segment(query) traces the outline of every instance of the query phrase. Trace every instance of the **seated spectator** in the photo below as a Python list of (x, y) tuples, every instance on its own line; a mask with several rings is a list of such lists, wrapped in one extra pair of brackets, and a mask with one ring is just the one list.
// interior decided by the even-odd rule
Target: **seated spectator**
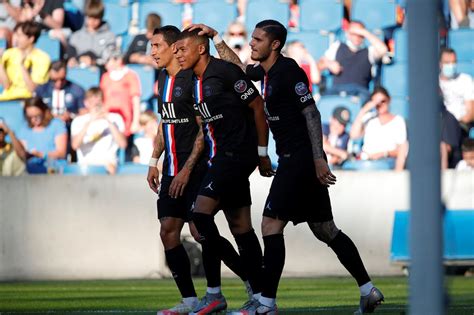
[(139, 34), (134, 37), (126, 52), (125, 57), (125, 63), (142, 64), (149, 65), (155, 67), (156, 63), (155, 62), (149, 53), (147, 53), (147, 49), (149, 44), (149, 41), (152, 37), (155, 29), (161, 27), (161, 17), (154, 13), (149, 13), (146, 18), (146, 32), (143, 34)]
[[(100, 85), (104, 95), (104, 107), (107, 111), (117, 113), (121, 115), (125, 124), (124, 134), (128, 137), (132, 134), (139, 130), (140, 103), (141, 89), (139, 77), (136, 73), (124, 65), (123, 57), (119, 52), (115, 52), (109, 59), (106, 64), (106, 68), (107, 72), (102, 75)], [(131, 149), (131, 142), (129, 144)]]
[(63, 160), (66, 158), (67, 146), (67, 132), (65, 124), (59, 119), (53, 117), (49, 108), (41, 99), (35, 97), (25, 101), (24, 110), (25, 118), (28, 124), (17, 131), (17, 136), (24, 148), (24, 152), (19, 156), (27, 163), (27, 171), (30, 173), (44, 173), (48, 172), (46, 164), (53, 160)]
[(47, 104), (51, 110), (54, 117), (62, 119), (66, 124), (70, 124), (71, 120), (82, 111), (84, 111), (84, 91), (82, 87), (66, 79), (67, 69), (66, 62), (62, 60), (52, 63), (49, 75), (50, 79), (46, 84), (38, 86), (35, 92), (37, 97), (42, 98), (43, 102)]
[[(346, 42), (336, 41), (330, 46), (323, 57), (319, 61), (319, 69), (322, 70), (328, 69), (334, 75), (333, 86), (326, 91), (327, 94), (338, 94), (342, 92), (360, 97), (362, 102), (368, 101), (369, 95), (368, 89), (369, 84), (373, 77), (372, 67), (389, 51), (384, 42), (366, 29), (363, 23), (356, 21), (350, 22), (348, 30), (345, 32), (346, 38)], [(365, 47), (365, 40), (369, 41), (369, 47)]]
[(21, 3), (21, 0), (10, 0), (8, 1), (4, 1), (0, 2), (0, 39), (5, 39), (7, 43), (7, 48), (11, 48), (11, 40), (14, 28), (16, 24), (16, 20), (12, 17), (12, 13), (11, 9), (14, 7), (18, 7)]
[(224, 36), (224, 39), (227, 44), (239, 57), (243, 64), (247, 64), (251, 61), (250, 59), (251, 49), (248, 42), (248, 35), (244, 24), (237, 21), (233, 21), (228, 27)]
[(360, 158), (364, 160), (377, 160), (387, 158), (395, 159), (395, 170), (402, 170), (405, 164), (407, 149), (407, 133), (405, 120), (401, 116), (390, 114), (390, 96), (385, 88), (381, 87), (377, 87), (372, 94), (370, 100), (362, 107), (353, 124), (350, 133), (350, 139), (357, 139), (363, 136), (363, 141), (362, 152)]
[(155, 139), (157, 133), (158, 127), (158, 123), (157, 116), (151, 111), (146, 111), (140, 115), (140, 134), (136, 134), (134, 138), (132, 152), (132, 162), (148, 165), (151, 156), (153, 152)]
[[(83, 28), (73, 33), (69, 39), (67, 55), (69, 59), (68, 66), (75, 66), (79, 65), (84, 66), (91, 66), (95, 64), (103, 66), (113, 50), (115, 50), (115, 34), (109, 30), (109, 26), (103, 19), (105, 11), (104, 4), (100, 1), (92, 0), (87, 3), (85, 10), (85, 22)], [(78, 57), (87, 54), (92, 57), (90, 61), (81, 64)]]
[(117, 153), (119, 148), (125, 148), (127, 144), (127, 140), (123, 133), (124, 129), (124, 123), (122, 117), (115, 113), (108, 113), (103, 105), (103, 92), (98, 88), (92, 88), (86, 91), (84, 103), (88, 113), (77, 117), (73, 119), (71, 127), (72, 148), (77, 151), (78, 164), (87, 165), (95, 165), (104, 166), (110, 174), (115, 174), (117, 167)]
[(292, 41), (288, 43), (286, 51), (287, 56), (295, 60), (298, 64), (305, 72), (308, 78), (308, 81), (314, 84), (319, 84), (321, 80), (321, 76), (317, 66), (316, 62), (302, 42), (298, 41)]
[[(5, 122), (2, 120), (0, 120), (0, 176), (17, 176), (23, 174), (25, 170), (25, 164), (19, 156), (18, 151), (21, 155), (24, 151), (21, 143), (17, 139), (15, 135)], [(11, 143), (6, 142), (6, 136), (9, 135), (11, 140)]]
[(16, 6), (11, 4), (7, 4), (8, 11), (14, 20), (18, 23), (29, 21), (35, 21), (41, 24), (43, 28), (47, 30), (52, 29), (60, 29), (63, 27), (65, 14), (62, 0), (22, 0), (20, 5)]
[(458, 162), (456, 166), (456, 170), (474, 170), (474, 139), (469, 138), (465, 138), (462, 144), (462, 160)]
[(451, 29), (468, 28), (474, 28), (474, 0), (449, 0), (450, 15), (451, 25)]
[(50, 57), (44, 52), (34, 46), (40, 34), (41, 28), (37, 22), (25, 22), (17, 24), (15, 28), (16, 48), (11, 48), (6, 50), (1, 57), (0, 68), (0, 83), (5, 90), (0, 94), (0, 100), (6, 100), (30, 98), (38, 84), (44, 84), (48, 79), (48, 71), (50, 64)]
[(344, 161), (348, 159), (349, 155), (348, 151), (347, 151), (349, 139), (349, 135), (346, 131), (346, 126), (350, 120), (350, 112), (346, 107), (340, 106), (335, 108), (328, 124), (323, 124), (323, 150), (327, 153), (328, 163), (331, 166), (340, 166)]
[(459, 123), (453, 114), (448, 111), (445, 106), (441, 102), (441, 142), (440, 146), (441, 156), (441, 169), (455, 168), (457, 164), (462, 158), (461, 150), (462, 136), (462, 130)]
[(457, 60), (455, 51), (449, 48), (445, 48), (441, 50), (440, 61), (440, 70), (439, 82), (446, 109), (454, 115), (466, 132), (474, 122), (474, 84), (470, 75), (463, 73), (458, 73), (456, 67)]

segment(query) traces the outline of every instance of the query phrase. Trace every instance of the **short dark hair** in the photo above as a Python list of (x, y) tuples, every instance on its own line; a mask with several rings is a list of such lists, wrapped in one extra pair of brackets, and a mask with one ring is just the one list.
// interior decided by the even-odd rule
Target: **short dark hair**
[(177, 41), (180, 34), (180, 30), (176, 27), (172, 25), (167, 25), (162, 27), (154, 29), (153, 35), (157, 35), (160, 34), (162, 35), (165, 42), (169, 45), (173, 44)]
[(277, 40), (280, 41), (280, 46), (278, 47), (278, 51), (281, 51), (286, 42), (287, 36), (287, 30), (284, 26), (284, 25), (279, 22), (275, 20), (264, 20), (256, 24), (255, 28), (257, 28), (261, 29), (267, 33), (271, 41)]
[(86, 17), (90, 17), (95, 18), (102, 20), (105, 12), (105, 8), (103, 2), (99, 0), (100, 1), (94, 0), (89, 0), (86, 5), (84, 12)]
[(57, 71), (61, 70), (62, 69), (67, 69), (67, 64), (65, 60), (58, 60), (51, 63), (50, 70)]
[(205, 36), (198, 34), (203, 30), (200, 28), (198, 28), (191, 31), (189, 30), (183, 30), (179, 35), (177, 39), (178, 40), (180, 40), (188, 38), (193, 38), (197, 40), (201, 43), (205, 45), (206, 51), (208, 54), (210, 50), (209, 43), (209, 38)]
[(16, 31), (19, 29), (29, 38), (34, 37), (34, 43), (36, 43), (37, 39), (40, 37), (41, 33), (41, 26), (39, 23), (32, 21), (27, 21), (19, 23), (14, 27), (14, 31)]
[(147, 31), (153, 31), (157, 28), (160, 28), (161, 26), (161, 18), (158, 14), (154, 13), (149, 13), (146, 18), (145, 24), (146, 26)]
[(391, 97), (387, 89), (382, 86), (379, 86), (375, 87), (371, 95), (372, 98), (375, 94), (380, 93), (387, 97), (389, 99), (391, 99)]
[(470, 152), (474, 151), (474, 139), (470, 138), (467, 138), (463, 140), (462, 145), (462, 151), (465, 152)]
[(444, 48), (441, 48), (440, 53), (440, 60), (444, 53), (448, 54), (452, 54), (456, 55), (456, 53), (454, 49), (446, 47), (442, 47)]

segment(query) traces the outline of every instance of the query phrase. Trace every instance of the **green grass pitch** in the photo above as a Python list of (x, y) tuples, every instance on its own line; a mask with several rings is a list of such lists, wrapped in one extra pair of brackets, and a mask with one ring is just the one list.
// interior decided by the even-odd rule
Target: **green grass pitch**
[[(156, 314), (157, 310), (172, 306), (180, 299), (172, 279), (157, 280), (93, 281), (4, 282), (0, 282), (0, 314)], [(281, 314), (352, 314), (357, 307), (359, 296), (355, 281), (348, 277), (325, 277), (323, 278), (285, 278), (281, 280), (278, 296), (278, 302)], [(406, 310), (408, 291), (408, 279), (404, 277), (378, 277), (372, 280), (384, 293), (386, 301), (376, 312), (383, 314), (404, 314)], [(449, 294), (449, 303), (448, 314), (474, 314), (474, 277), (458, 277), (446, 277), (446, 287)], [(222, 287), (230, 309), (236, 309), (244, 302), (246, 296), (243, 285), (239, 280), (224, 278)], [(198, 295), (205, 291), (205, 281), (198, 278), (195, 282)]]

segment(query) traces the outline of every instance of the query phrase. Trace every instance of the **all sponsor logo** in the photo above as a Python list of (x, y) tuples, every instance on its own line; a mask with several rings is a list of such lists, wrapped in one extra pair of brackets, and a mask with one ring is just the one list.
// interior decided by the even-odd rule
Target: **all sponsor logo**
[(246, 84), (245, 80), (239, 80), (234, 84), (234, 88), (236, 92), (241, 93), (243, 93), (247, 88), (247, 82)]
[(164, 102), (162, 108), (162, 115), (163, 119), (167, 119), (176, 118), (175, 110), (174, 107), (174, 103), (168, 103)]
[(295, 85), (295, 91), (298, 95), (302, 96), (308, 93), (308, 89), (305, 83), (301, 82), (300, 82)]

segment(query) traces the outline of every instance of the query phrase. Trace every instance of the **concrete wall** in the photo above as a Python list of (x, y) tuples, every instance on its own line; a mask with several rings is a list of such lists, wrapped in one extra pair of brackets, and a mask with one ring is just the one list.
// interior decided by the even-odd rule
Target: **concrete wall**
[[(98, 279), (147, 278), (169, 276), (169, 271), (165, 268), (163, 253), (159, 238), (159, 224), (156, 213), (156, 197), (148, 188), (143, 175), (77, 177), (56, 175), (52, 176), (35, 176), (12, 178), (0, 178), (0, 280), (27, 279)], [(380, 172), (336, 172), (338, 183), (330, 189), (336, 224), (350, 236), (358, 247), (369, 272), (374, 275), (401, 274), (400, 267), (390, 265), (389, 257), (394, 210), (409, 208), (408, 183), (408, 173)], [(287, 250), (285, 275), (299, 276), (320, 275), (347, 275), (332, 251), (314, 238), (305, 223), (295, 227), (290, 224), (285, 231)], [(443, 190), (447, 206), (452, 209), (474, 208), (474, 174), (470, 172), (446, 172), (443, 178)], [(262, 209), (271, 181), (254, 173), (251, 178), (253, 201), (253, 222), (259, 236)], [(231, 239), (223, 214), (218, 214), (217, 221), (223, 234)], [(224, 268), (224, 274), (232, 275)]]

